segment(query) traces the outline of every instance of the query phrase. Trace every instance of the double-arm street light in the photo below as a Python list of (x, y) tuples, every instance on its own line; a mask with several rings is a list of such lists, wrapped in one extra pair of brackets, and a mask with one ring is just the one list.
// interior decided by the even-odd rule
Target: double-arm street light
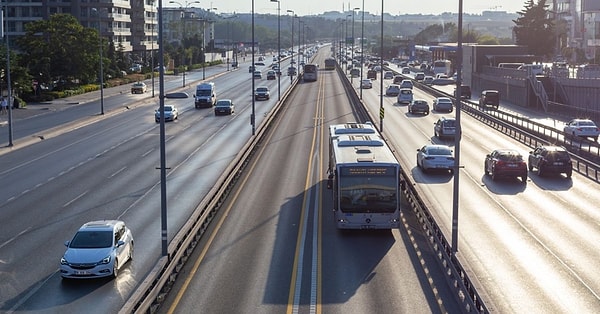
[[(206, 35), (206, 26), (207, 16), (206, 16), (202, 19), (203, 23), (202, 46), (202, 51), (203, 63), (202, 67), (203, 71), (203, 78), (201, 79), (205, 80), (206, 76), (205, 67), (206, 69), (206, 52), (205, 54), (206, 47), (206, 43), (205, 39)], [(208, 12), (213, 11), (218, 9), (213, 7), (212, 7), (205, 10)]]
[[(364, 53), (364, 0), (362, 2), (362, 10), (361, 8), (362, 13), (361, 32), (361, 60), (360, 65), (361, 63), (360, 75), (361, 81), (361, 83), (363, 78), (364, 58), (365, 54)], [(364, 98), (363, 97), (363, 90), (364, 89), (360, 88), (360, 99)]]
[[(291, 53), (292, 55), (291, 60), (293, 64), (294, 58), (294, 41), (293, 43), (294, 35), (294, 20), (295, 14), (294, 10), (290, 10), (288, 8), (287, 12), (289, 13), (292, 13), (292, 17), (291, 21), (292, 25), (291, 32)], [(293, 81), (293, 70), (291, 73), (287, 73), (289, 74), (292, 81)]]
[[(183, 58), (182, 71), (182, 84), (185, 88), (185, 77), (186, 73), (185, 72), (187, 64), (187, 61), (185, 57), (185, 41), (187, 33), (186, 32), (186, 19), (188, 18), (187, 13), (187, 9), (193, 4), (200, 4), (200, 1), (189, 1), (191, 2), (186, 1), (184, 6), (181, 2), (171, 0), (169, 3), (178, 4), (182, 10), (182, 24), (183, 22), (181, 44), (183, 53), (182, 60)], [(165, 66), (161, 64), (160, 66)]]
[[(356, 10), (360, 10), (360, 8), (356, 7), (358, 8), (353, 8), (352, 13), (352, 39), (351, 46), (352, 44), (351, 50), (352, 48), (351, 55), (352, 69), (354, 66), (354, 52), (355, 48), (354, 47), (355, 43), (354, 26), (355, 16), (355, 12)], [(351, 84), (353, 81), (353, 77), (351, 74)]]
[(278, 74), (277, 72), (278, 80), (278, 101), (282, 100), (281, 99), (281, 35), (280, 14), (280, 0), (271, 0), (271, 2), (277, 2), (278, 24), (278, 47), (276, 57), (277, 55), (278, 67)]
[(345, 43), (344, 60), (346, 60), (346, 75), (348, 71), (347, 51), (348, 53), (348, 18), (353, 16), (349, 14), (347, 14), (345, 20), (345, 37), (344, 39)]

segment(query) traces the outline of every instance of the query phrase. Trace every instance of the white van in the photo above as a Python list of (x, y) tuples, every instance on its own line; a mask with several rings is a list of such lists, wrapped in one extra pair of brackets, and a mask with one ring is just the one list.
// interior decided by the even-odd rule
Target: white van
[(195, 108), (212, 108), (216, 101), (216, 95), (215, 86), (214, 82), (209, 82), (207, 83), (202, 83), (196, 86), (196, 90), (195, 97), (194, 95), (195, 101)]
[(397, 99), (397, 103), (400, 104), (410, 104), (413, 100), (413, 93), (412, 89), (408, 88), (400, 88), (399, 95), (398, 93)]

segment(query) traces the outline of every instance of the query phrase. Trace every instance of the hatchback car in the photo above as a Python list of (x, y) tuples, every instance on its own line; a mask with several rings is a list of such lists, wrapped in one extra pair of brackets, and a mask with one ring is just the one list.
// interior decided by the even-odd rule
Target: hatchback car
[(410, 104), (413, 100), (413, 93), (412, 89), (405, 88), (401, 88), (397, 97), (397, 103), (400, 104)]
[(390, 84), (386, 89), (386, 96), (394, 96), (394, 97), (399, 95), (400, 91), (400, 86), (395, 84)]
[(234, 105), (231, 99), (221, 99), (216, 102), (216, 104), (214, 110), (215, 115), (230, 115), (234, 113), (235, 109)]
[(403, 79), (405, 80), (402, 80), (400, 84), (399, 84), (401, 88), (407, 88), (412, 89), (414, 85), (412, 81), (408, 79)]
[(362, 89), (368, 89), (372, 88), (372, 80), (370, 79), (364, 79), (362, 80), (361, 81), (361, 85), (360, 85)]
[(129, 261), (133, 259), (134, 243), (132, 234), (123, 221), (115, 220), (106, 220), (102, 221), (94, 221), (83, 224), (71, 240), (64, 243), (67, 249), (60, 261), (60, 273), (63, 278), (82, 278), (117, 277), (119, 270)]
[(433, 85), (434, 78), (431, 76), (425, 76), (423, 80), (423, 84), (428, 85)]
[(441, 111), (448, 112), (452, 112), (453, 110), (453, 104), (451, 99), (447, 97), (438, 97), (434, 99), (432, 106), (434, 111), (441, 112)]
[(256, 88), (254, 96), (255, 100), (269, 100), (270, 98), (270, 92), (268, 87), (264, 86), (261, 86)]
[(563, 129), (566, 137), (567, 136), (586, 138), (590, 138), (597, 141), (600, 134), (600, 130), (597, 126), (592, 120), (586, 119), (573, 119), (566, 124)]
[(254, 71), (253, 74), (253, 78), (256, 79), (262, 79), (262, 72), (257, 70), (258, 71)]
[[(468, 85), (461, 85), (461, 98), (464, 99), (471, 99), (472, 92), (470, 86)], [(457, 91), (455, 87), (454, 92), (454, 97), (457, 97)]]
[(267, 80), (275, 80), (276, 78), (276, 72), (273, 70), (269, 70), (267, 73)]
[[(173, 105), (164, 105), (164, 117), (165, 121), (173, 121), (177, 119), (178, 119), (178, 112), (177, 108)], [(160, 122), (161, 115), (160, 108), (155, 111), (155, 120), (157, 123)]]
[(495, 90), (484, 90), (483, 92), (482, 90), (479, 100), (479, 107), (482, 109), (489, 107), (496, 110), (498, 109), (500, 101), (500, 96), (499, 91)]
[(528, 162), (528, 167), (529, 171), (533, 171), (534, 168), (537, 168), (537, 174), (540, 176), (547, 173), (564, 173), (568, 179), (572, 177), (572, 161), (568, 152), (564, 147), (556, 146), (540, 146), (529, 153)]
[(395, 74), (391, 71), (386, 71), (384, 74), (384, 79), (393, 79), (394, 75)]
[(453, 171), (455, 162), (453, 152), (448, 146), (435, 144), (429, 144), (417, 149), (417, 155), (416, 159), (417, 165), (423, 172), (427, 172), (432, 169), (445, 170), (449, 170), (451, 174)]
[(410, 74), (410, 68), (406, 67), (403, 67), (401, 71), (402, 74)]
[(421, 113), (425, 115), (429, 114), (430, 109), (429, 105), (427, 101), (423, 99), (416, 99), (411, 102), (408, 106), (408, 112), (411, 114)]
[(401, 84), (401, 83), (404, 79), (404, 77), (400, 75), (395, 75), (393, 79), (393, 84), (399, 84), (397, 85)]
[(425, 77), (425, 73), (423, 72), (417, 72), (414, 77), (415, 79), (415, 80), (419, 81), (423, 81)]
[(524, 184), (527, 180), (528, 171), (527, 169), (527, 165), (522, 156), (521, 153), (513, 149), (497, 149), (486, 155), (484, 163), (484, 173), (491, 176), (492, 180), (496, 180), (501, 177), (507, 177), (514, 178), (519, 177)]
[(359, 77), (361, 73), (360, 69), (358, 68), (352, 68), (350, 71), (351, 78), (352, 77)]
[(131, 93), (134, 94), (140, 93), (142, 94), (146, 92), (147, 91), (147, 87), (145, 83), (143, 82), (137, 82), (133, 84), (131, 88)]
[(441, 117), (441, 118), (437, 120), (434, 124), (434, 136), (435, 136), (441, 139), (442, 138), (454, 138), (454, 137), (456, 133), (456, 121), (454, 118), (446, 117)]

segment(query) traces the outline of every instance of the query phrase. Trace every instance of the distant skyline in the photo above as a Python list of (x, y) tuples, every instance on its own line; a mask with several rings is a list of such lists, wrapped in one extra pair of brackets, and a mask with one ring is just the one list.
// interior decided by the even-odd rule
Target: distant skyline
[[(445, 12), (458, 12), (458, 0), (453, 1), (447, 0), (384, 0), (384, 12), (394, 15), (409, 14), (439, 14)], [(325, 12), (349, 10), (362, 7), (363, 0), (346, 1), (324, 0), (280, 0), (281, 15), (289, 14), (286, 10), (292, 10), (298, 15), (318, 15)], [(252, 9), (252, 0), (223, 0), (177, 1), (173, 4), (163, 0), (163, 7), (176, 7), (183, 6), (205, 8), (216, 8), (215, 13), (250, 13)], [(463, 13), (479, 14), (483, 11), (504, 11), (514, 13), (523, 10), (527, 0), (463, 0)], [(254, 0), (254, 12), (262, 14), (277, 14), (277, 3), (269, 0)], [(374, 14), (381, 14), (381, 1), (375, 0), (364, 0), (365, 11)]]

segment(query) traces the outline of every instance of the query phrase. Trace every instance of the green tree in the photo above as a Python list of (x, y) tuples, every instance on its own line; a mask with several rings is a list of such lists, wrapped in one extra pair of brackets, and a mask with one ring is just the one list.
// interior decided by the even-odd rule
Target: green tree
[[(25, 35), (18, 39), (18, 45), (24, 53), (23, 58), (26, 62), (26, 66), (30, 69), (30, 73), (40, 73), (38, 80), (48, 84), (54, 81), (87, 83), (96, 81), (98, 75), (99, 53), (99, 38), (97, 30), (90, 28), (84, 28), (72, 14), (53, 14), (50, 19), (30, 22), (25, 25)], [(107, 48), (103, 43), (103, 51), (107, 52)]]
[(527, 46), (530, 53), (537, 56), (551, 56), (554, 50), (556, 37), (554, 27), (553, 20), (548, 17), (546, 0), (539, 0), (536, 5), (533, 0), (528, 0), (523, 11), (516, 12), (521, 16), (513, 21), (515, 24), (514, 31), (516, 40), (516, 44), (520, 45)]
[[(32, 78), (28, 73), (26, 68), (20, 65), (21, 61), (21, 56), (13, 51), (11, 49), (10, 54), (10, 65), (11, 87), (18, 96), (24, 93), (32, 91)], [(5, 90), (8, 82), (7, 69), (6, 71), (7, 59), (6, 46), (0, 46), (0, 90)]]

